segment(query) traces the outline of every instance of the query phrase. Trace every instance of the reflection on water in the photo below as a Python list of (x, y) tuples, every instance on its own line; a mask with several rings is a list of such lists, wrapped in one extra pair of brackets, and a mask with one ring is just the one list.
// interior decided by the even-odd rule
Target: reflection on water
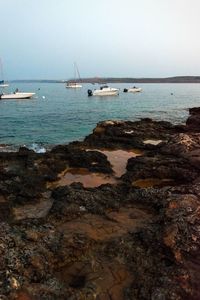
[(108, 160), (112, 166), (112, 168), (114, 172), (116, 177), (121, 177), (126, 171), (127, 160), (133, 157), (141, 156), (142, 154), (142, 152), (141, 151), (137, 149), (131, 150), (111, 150), (105, 149), (101, 150), (97, 149), (90, 149), (87, 151), (95, 150), (93, 151), (98, 151), (106, 155)]
[(167, 179), (151, 178), (147, 178), (145, 179), (141, 179), (137, 180), (132, 183), (133, 185), (134, 186), (142, 188), (157, 187), (155, 186), (161, 187), (166, 186), (173, 183), (173, 180), (171, 179)]
[(113, 151), (109, 150), (105, 150), (101, 152), (104, 153), (107, 157), (111, 164), (114, 172), (117, 177), (121, 177), (126, 171), (126, 167), (128, 159), (142, 155), (142, 152), (139, 150), (128, 151), (120, 150), (115, 150)]
[(117, 183), (117, 180), (113, 177), (108, 175), (97, 173), (92, 173), (86, 169), (82, 168), (71, 168), (73, 169), (68, 169), (67, 171), (60, 179), (57, 183), (56, 185), (58, 186), (62, 186), (69, 185), (75, 182), (77, 182), (82, 183), (84, 187), (97, 187), (103, 184), (108, 184), (106, 183), (115, 184)]
[(143, 143), (146, 144), (157, 145), (161, 143), (162, 141), (163, 140), (159, 140), (147, 139), (149, 140), (144, 140)]

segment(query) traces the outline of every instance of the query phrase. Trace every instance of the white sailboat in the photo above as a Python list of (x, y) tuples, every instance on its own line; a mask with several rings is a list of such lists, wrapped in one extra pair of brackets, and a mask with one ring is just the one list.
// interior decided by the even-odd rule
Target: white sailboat
[(0, 88), (4, 88), (9, 86), (10, 85), (4, 82), (6, 81), (2, 80), (0, 82)]
[(0, 88), (4, 88), (9, 86), (9, 84), (4, 81), (4, 77), (3, 66), (1, 58), (0, 59), (0, 72), (2, 80), (1, 78), (0, 83)]
[(67, 88), (71, 88), (75, 89), (77, 88), (81, 88), (82, 86), (81, 84), (77, 82), (77, 77), (79, 82), (80, 81), (81, 81), (80, 75), (77, 64), (74, 61), (74, 80), (71, 80), (67, 82), (65, 87)]

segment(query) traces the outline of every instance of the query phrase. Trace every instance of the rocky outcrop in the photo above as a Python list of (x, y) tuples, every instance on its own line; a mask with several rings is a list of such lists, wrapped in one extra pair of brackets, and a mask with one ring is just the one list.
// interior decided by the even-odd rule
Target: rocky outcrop
[(162, 122), (156, 122), (148, 118), (135, 122), (126, 121), (128, 122), (118, 121), (107, 121), (98, 123), (92, 134), (86, 137), (83, 144), (87, 146), (101, 148), (114, 148), (131, 149), (136, 148), (145, 149), (154, 148), (153, 145), (143, 143), (144, 139), (166, 140), (171, 133), (179, 131), (174, 126), (168, 122), (160, 121)]
[(189, 132), (190, 131), (199, 132), (200, 130), (200, 108), (196, 107), (198, 108), (191, 108), (189, 111), (190, 115), (188, 119), (187, 118), (186, 127)]
[[(75, 142), (68, 145), (58, 145), (46, 154), (37, 154), (23, 147), (16, 153), (0, 153), (0, 299), (36, 300), (57, 299), (117, 300), (144, 299), (187, 299), (196, 300), (200, 299), (199, 281), (200, 277), (199, 261), (200, 233), (200, 163), (200, 142), (199, 133), (200, 108), (190, 109), (191, 114), (185, 126), (176, 126), (166, 122), (156, 122), (147, 118), (136, 122), (111, 121), (101, 122), (83, 142)], [(84, 169), (89, 173), (115, 179), (112, 184), (96, 185), (92, 188), (84, 185), (84, 172), (82, 173), (83, 181), (60, 186), (59, 181), (74, 169), (72, 174)], [(128, 160), (126, 171), (119, 179), (116, 175), (115, 169), (108, 157), (102, 152), (107, 148), (139, 152)]]

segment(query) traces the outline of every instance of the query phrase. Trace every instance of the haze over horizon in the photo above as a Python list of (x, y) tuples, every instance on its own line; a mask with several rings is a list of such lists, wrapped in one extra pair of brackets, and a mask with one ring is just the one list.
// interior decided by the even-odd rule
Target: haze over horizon
[(99, 1), (91, 0), (76, 0), (72, 1), (64, 0), (16, 0), (0, 0), (2, 11), (0, 21), (1, 33), (0, 56), (3, 62), (4, 74), (5, 79), (11, 80), (16, 79), (67, 79), (74, 76), (73, 61), (77, 62), (82, 77), (160, 77), (183, 76), (198, 76), (200, 68), (199, 54), (200, 50), (199, 28), (200, 24), (199, 14), (200, 4), (199, 0), (169, 0), (165, 1), (155, 0), (140, 0), (140, 2), (133, 0), (103, 0)]

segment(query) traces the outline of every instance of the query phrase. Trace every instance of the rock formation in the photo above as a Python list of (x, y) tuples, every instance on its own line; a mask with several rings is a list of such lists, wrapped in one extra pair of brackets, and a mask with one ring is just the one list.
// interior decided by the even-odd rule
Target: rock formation
[[(199, 265), (200, 245), (200, 139), (199, 135), (200, 108), (190, 109), (190, 115), (185, 125), (176, 126), (166, 122), (156, 122), (150, 119), (133, 122), (106, 121), (98, 124), (91, 135), (87, 136), (83, 142), (74, 142), (68, 145), (60, 145), (43, 154), (37, 154), (23, 147), (16, 153), (0, 153), (0, 299), (27, 300), (52, 300), (57, 299), (84, 300), (134, 300), (187, 299), (196, 300), (200, 299), (200, 269)], [(114, 150), (135, 151), (139, 153), (128, 160), (126, 171), (120, 178), (116, 176), (112, 163), (104, 153), (105, 149)], [(114, 179), (113, 184), (108, 183), (91, 187), (84, 187), (84, 175), (86, 171), (105, 179)], [(81, 170), (81, 182), (60, 185), (60, 180), (69, 174), (74, 177)]]

